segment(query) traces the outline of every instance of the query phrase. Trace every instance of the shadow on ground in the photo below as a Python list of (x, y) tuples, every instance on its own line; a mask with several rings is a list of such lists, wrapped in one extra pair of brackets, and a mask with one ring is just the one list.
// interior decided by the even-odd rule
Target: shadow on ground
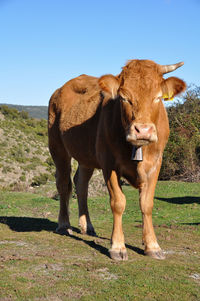
[(194, 197), (190, 196), (180, 197), (170, 198), (156, 197), (155, 195), (155, 199), (163, 201), (170, 203), (179, 204), (191, 204), (195, 203), (200, 204), (200, 197)]
[(31, 231), (39, 232), (43, 230), (49, 231), (53, 231), (56, 229), (57, 225), (58, 224), (47, 219), (39, 218), (25, 217), (21, 217), (9, 216), (11, 217), (4, 216), (0, 216), (0, 223), (8, 225), (11, 230), (18, 232), (33, 232)]
[[(45, 231), (54, 232), (54, 234), (57, 226), (57, 223), (53, 222), (48, 219), (40, 218), (25, 217), (5, 216), (0, 216), (0, 223), (7, 225), (12, 231), (21, 232), (39, 232), (45, 230)], [(110, 258), (108, 249), (101, 245), (98, 240), (110, 240), (110, 239), (103, 237), (98, 237), (97, 235), (93, 241), (85, 239), (85, 235), (81, 237), (73, 235), (70, 235), (70, 239), (71, 238), (78, 241), (84, 242), (84, 243), (100, 253), (105, 255)], [(141, 255), (144, 255), (144, 251), (142, 249), (126, 244), (126, 247), (131, 250)], [(73, 232), (80, 233), (80, 231), (78, 228), (72, 227)], [(57, 235), (62, 235), (64, 234), (60, 234), (56, 233)]]
[[(108, 256), (106, 257), (110, 257), (109, 252), (109, 250), (100, 244), (99, 245), (98, 239), (103, 240), (111, 240), (109, 239), (104, 237), (100, 237), (96, 236), (96, 239), (92, 240), (94, 241), (84, 239), (84, 238), (73, 235), (70, 235), (71, 238), (76, 240), (79, 241), (83, 242), (87, 245), (89, 245), (89, 246), (102, 254)], [(125, 244), (127, 248), (131, 250), (140, 255), (144, 255), (144, 251), (141, 249), (137, 247), (132, 246), (127, 244)], [(74, 230), (74, 228), (72, 226), (73, 232)], [(74, 231), (76, 232), (78, 232), (78, 231)], [(58, 234), (61, 235), (63, 234)]]
[(183, 225), (198, 226), (200, 226), (200, 222), (198, 223), (199, 222), (195, 222), (193, 223), (180, 223)]

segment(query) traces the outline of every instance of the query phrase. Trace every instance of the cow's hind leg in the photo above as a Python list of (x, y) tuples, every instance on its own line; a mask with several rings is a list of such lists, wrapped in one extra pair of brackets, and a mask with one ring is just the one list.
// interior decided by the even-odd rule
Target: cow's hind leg
[(78, 201), (79, 211), (79, 225), (81, 229), (81, 233), (83, 234), (96, 235), (95, 231), (90, 220), (87, 202), (88, 192), (88, 184), (91, 177), (93, 173), (94, 169), (84, 167), (79, 165), (79, 166), (74, 177), (74, 182), (75, 184)]
[(56, 171), (56, 184), (60, 197), (60, 207), (58, 220), (58, 224), (57, 233), (63, 234), (67, 234), (72, 235), (73, 233), (71, 229), (69, 218), (69, 199), (71, 195), (72, 189), (72, 184), (70, 176), (71, 168), (70, 164), (69, 166), (68, 164), (65, 171), (57, 168)]
[(58, 226), (56, 230), (57, 233), (62, 234), (72, 234), (72, 232), (69, 219), (69, 213), (68, 209), (69, 205), (69, 199), (71, 195), (72, 189), (72, 184), (70, 175), (71, 173), (71, 159), (66, 151), (64, 147), (61, 143), (55, 147), (50, 143), (49, 147), (53, 159), (56, 166), (56, 184), (57, 188), (60, 198), (60, 207), (58, 219)]

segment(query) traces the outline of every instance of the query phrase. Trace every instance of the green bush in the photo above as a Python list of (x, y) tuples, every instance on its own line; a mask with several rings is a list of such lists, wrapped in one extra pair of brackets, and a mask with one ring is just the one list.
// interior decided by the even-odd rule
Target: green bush
[(23, 165), (23, 170), (27, 171), (28, 172), (32, 170), (36, 170), (37, 166), (38, 168), (38, 163), (37, 162), (33, 162), (33, 163), (28, 164), (24, 166)]
[(20, 178), (20, 181), (25, 182), (26, 180), (26, 179), (25, 175), (21, 175), (23, 176), (20, 176), (19, 180)]
[(1, 105), (0, 108), (1, 113), (5, 115), (7, 118), (12, 119), (18, 119), (20, 117), (20, 113), (18, 112), (19, 111), (13, 108), (9, 108), (9, 107), (5, 105)]
[(194, 89), (189, 89), (183, 97), (181, 101), (177, 102), (174, 106), (171, 106), (168, 110), (168, 114), (170, 126), (170, 135), (168, 143), (164, 152), (162, 168), (161, 167), (160, 179), (164, 180), (175, 179), (179, 179), (189, 181), (200, 181), (200, 112), (200, 88), (192, 88)]
[(51, 167), (55, 165), (54, 164), (52, 157), (49, 156), (46, 160), (45, 162)]
[(47, 181), (49, 177), (50, 176), (46, 173), (42, 174), (38, 175), (40, 176), (35, 176), (33, 179), (32, 184), (31, 182), (31, 186), (38, 186), (46, 184)]
[(3, 174), (8, 174), (6, 173), (12, 172), (12, 168), (9, 166), (3, 166), (2, 171)]
[(28, 119), (29, 117), (29, 113), (25, 111), (21, 111), (20, 113), (20, 117), (24, 119)]
[(27, 160), (25, 156), (25, 154), (22, 148), (23, 147), (18, 146), (17, 147), (13, 147), (10, 152), (11, 155), (13, 160), (14, 160), (20, 163), (25, 163)]

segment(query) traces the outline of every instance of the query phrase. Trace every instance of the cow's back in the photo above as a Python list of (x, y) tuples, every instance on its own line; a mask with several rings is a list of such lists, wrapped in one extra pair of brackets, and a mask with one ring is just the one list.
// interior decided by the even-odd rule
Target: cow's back
[(49, 140), (53, 139), (62, 141), (62, 142), (69, 154), (83, 164), (90, 166), (98, 167), (95, 154), (96, 134), (98, 125), (100, 106), (101, 99), (100, 95), (100, 91), (97, 78), (85, 75), (80, 76), (71, 80), (59, 89), (55, 91), (50, 100), (49, 107), (49, 117), (48, 121), (49, 131)]

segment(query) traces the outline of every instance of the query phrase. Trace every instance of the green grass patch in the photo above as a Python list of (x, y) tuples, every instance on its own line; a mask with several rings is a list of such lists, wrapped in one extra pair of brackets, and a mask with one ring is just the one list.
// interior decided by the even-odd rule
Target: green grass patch
[(94, 237), (80, 235), (78, 228), (78, 211), (76, 198), (70, 201), (70, 209), (71, 223), (74, 228), (74, 235), (70, 237), (55, 234), (59, 205), (58, 201), (37, 194), (23, 193), (0, 192), (0, 266), (1, 270), (0, 285), (0, 300), (7, 300), (149, 300), (180, 300), (184, 301), (193, 300), (200, 300), (200, 197), (200, 183), (159, 182), (156, 190), (153, 217), (157, 238), (167, 257), (165, 261), (158, 261), (144, 256), (141, 241), (141, 214), (138, 201), (138, 192), (129, 186), (122, 187), (127, 199), (126, 210), (123, 217), (123, 225), (129, 259), (127, 262), (114, 262), (108, 256), (108, 251), (112, 229), (112, 217), (108, 196), (89, 199), (89, 207), (92, 221), (98, 236)]

